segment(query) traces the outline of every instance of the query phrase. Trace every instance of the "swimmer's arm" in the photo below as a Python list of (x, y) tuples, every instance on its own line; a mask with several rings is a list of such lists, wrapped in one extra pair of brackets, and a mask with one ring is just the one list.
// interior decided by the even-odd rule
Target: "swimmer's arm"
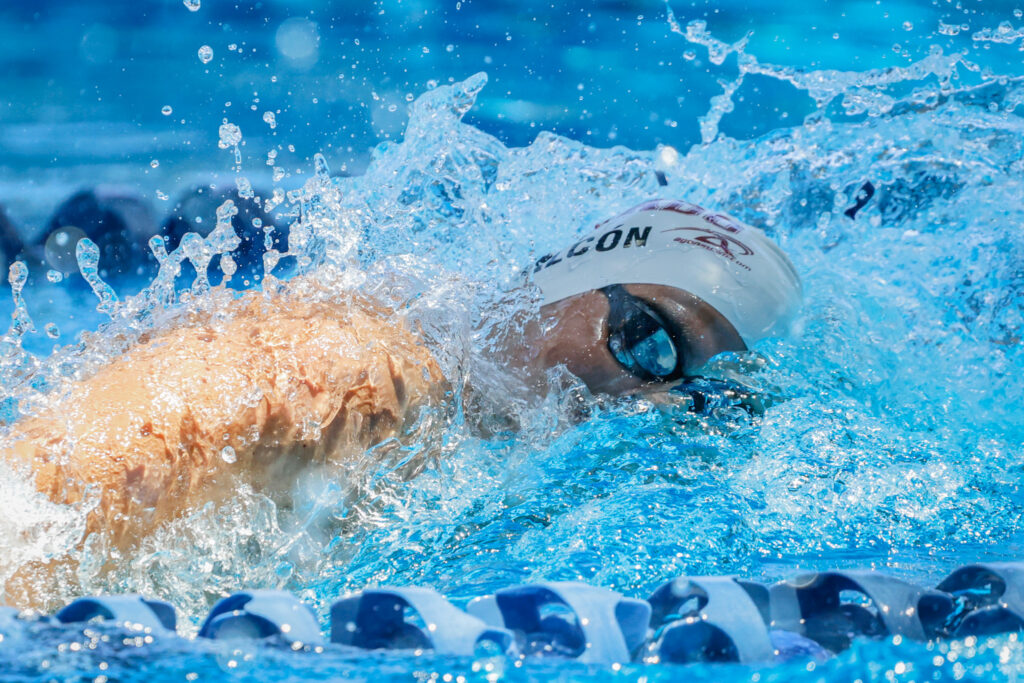
[(349, 457), (398, 432), (409, 414), (438, 396), (442, 379), (435, 361), (410, 334), (368, 310), (331, 304), (292, 304), (268, 309), (266, 303), (252, 297), (232, 321), (219, 325), (197, 325), (171, 331), (135, 348), (87, 380), (75, 383), (48, 411), (17, 424), (6, 456), (35, 476), (37, 488), (58, 503), (74, 503), (89, 495), (99, 496), (99, 504), (89, 516), (86, 533), (101, 532), (122, 548), (192, 505), (229, 496), (240, 479), (265, 490), (279, 485), (283, 474), (296, 463)]

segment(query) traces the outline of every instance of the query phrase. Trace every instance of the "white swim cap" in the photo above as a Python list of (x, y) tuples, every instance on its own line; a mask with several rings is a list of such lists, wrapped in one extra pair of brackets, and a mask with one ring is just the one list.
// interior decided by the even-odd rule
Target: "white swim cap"
[(802, 298), (802, 284), (789, 258), (760, 230), (686, 202), (659, 200), (642, 204), (597, 226), (593, 234), (582, 238), (565, 250), (540, 258), (533, 268), (534, 280), (542, 291), (545, 305), (577, 294), (615, 284), (654, 284), (674, 287), (699, 297), (726, 318), (748, 346), (767, 337), (783, 334), (798, 311)]

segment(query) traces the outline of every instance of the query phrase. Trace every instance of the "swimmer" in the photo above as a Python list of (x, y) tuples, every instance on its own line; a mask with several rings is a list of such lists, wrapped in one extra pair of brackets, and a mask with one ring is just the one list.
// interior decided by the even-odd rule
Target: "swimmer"
[[(226, 499), (244, 483), (272, 496), (286, 493), (298, 472), (310, 464), (354, 459), (382, 440), (399, 435), (426, 412), (441, 406), (447, 385), (439, 364), (417, 334), (390, 311), (361, 295), (328, 293), (308, 279), (295, 278), (271, 296), (249, 291), (213, 316), (194, 313), (171, 330), (152, 334), (88, 378), (69, 382), (49, 408), (15, 422), (0, 449), (0, 457), (32, 479), (36, 488), (57, 504), (74, 504), (96, 497), (83, 535), (101, 533), (112, 549), (127, 550), (160, 525), (205, 502)], [(799, 307), (802, 287), (793, 266), (779, 248), (759, 230), (682, 202), (660, 201), (643, 204), (601, 224), (562, 251), (543, 257), (527, 272), (542, 294), (540, 315), (518, 339), (505, 340), (503, 351), (510, 371), (536, 387), (547, 369), (561, 364), (594, 391), (616, 395), (663, 389), (694, 375), (717, 353), (744, 350), (759, 339), (783, 333)], [(74, 569), (65, 557), (24, 566), (5, 580), (7, 605), (41, 605), (47, 592), (39, 577), (73, 579)]]

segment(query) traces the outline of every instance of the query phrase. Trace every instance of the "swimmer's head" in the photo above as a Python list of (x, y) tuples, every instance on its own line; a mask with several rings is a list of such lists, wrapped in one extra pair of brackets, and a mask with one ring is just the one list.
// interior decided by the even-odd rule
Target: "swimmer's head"
[(543, 366), (563, 364), (595, 391), (623, 393), (647, 387), (658, 387), (692, 375), (714, 355), (727, 351), (742, 351), (762, 339), (783, 334), (798, 311), (802, 297), (801, 283), (790, 260), (762, 231), (682, 201), (647, 202), (603, 223), (564, 250), (541, 258), (530, 270), (542, 293), (544, 326), (539, 352)]

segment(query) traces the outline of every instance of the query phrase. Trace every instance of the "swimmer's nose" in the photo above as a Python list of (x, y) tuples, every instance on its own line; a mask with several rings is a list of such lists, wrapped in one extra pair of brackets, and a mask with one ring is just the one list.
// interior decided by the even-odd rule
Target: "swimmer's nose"
[(79, 191), (60, 204), (48, 222), (48, 228), (40, 244), (44, 266), (66, 274), (78, 271), (76, 248), (79, 241), (86, 237), (96, 243), (100, 251), (100, 274), (106, 277), (141, 275), (155, 266), (155, 260), (149, 252), (147, 245), (148, 238), (157, 232), (157, 225), (151, 206), (140, 197), (128, 191), (103, 188), (94, 188)]

